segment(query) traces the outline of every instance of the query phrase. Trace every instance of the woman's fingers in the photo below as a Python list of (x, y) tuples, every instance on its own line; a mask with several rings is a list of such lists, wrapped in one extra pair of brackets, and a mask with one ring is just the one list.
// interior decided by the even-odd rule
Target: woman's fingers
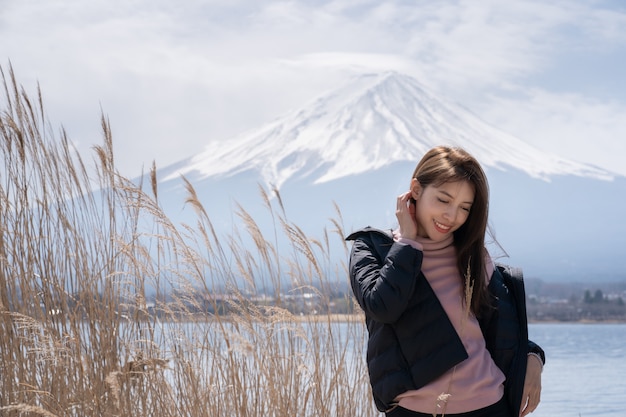
[(399, 230), (401, 237), (402, 237), (414, 240), (417, 234), (417, 225), (415, 219), (415, 207), (411, 200), (411, 192), (409, 191), (398, 196), (397, 201), (396, 215), (399, 225)]

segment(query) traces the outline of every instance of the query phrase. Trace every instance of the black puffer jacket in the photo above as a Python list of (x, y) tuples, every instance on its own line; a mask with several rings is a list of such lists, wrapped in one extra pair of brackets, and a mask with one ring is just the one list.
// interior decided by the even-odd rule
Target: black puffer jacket
[[(394, 242), (391, 233), (367, 227), (350, 235), (346, 239), (354, 241), (349, 266), (352, 289), (359, 304), (365, 312), (369, 337), (367, 353), (368, 368), (375, 404), (380, 411), (389, 410), (396, 396), (409, 390), (418, 389), (443, 374), (468, 357), (460, 339), (433, 290), (421, 271), (423, 253), (410, 246)], [(524, 289), (521, 275), (515, 280), (509, 268), (499, 266), (492, 276), (489, 286), (494, 308), (488, 309), (480, 315), (479, 320), (487, 346), (496, 364), (506, 376), (505, 395), (514, 414), (518, 416), (526, 370), (527, 352), (532, 351), (540, 354), (545, 361), (543, 351), (528, 339)]]

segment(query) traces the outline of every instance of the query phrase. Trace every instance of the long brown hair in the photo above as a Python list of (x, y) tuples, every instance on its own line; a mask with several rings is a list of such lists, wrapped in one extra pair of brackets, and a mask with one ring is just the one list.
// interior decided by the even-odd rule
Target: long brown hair
[(485, 238), (488, 221), (489, 191), (488, 183), (485, 173), (477, 160), (465, 150), (455, 147), (440, 146), (432, 149), (425, 154), (414, 171), (413, 176), (420, 184), (424, 188), (431, 185), (436, 187), (448, 182), (467, 180), (473, 187), (475, 193), (473, 203), (466, 221), (459, 229), (454, 232), (454, 244), (457, 250), (457, 265), (463, 281), (463, 286), (466, 291), (468, 283), (473, 286), (471, 310), (477, 317), (482, 307), (488, 305), (488, 296), (485, 277), (487, 272), (485, 262), (486, 255)]

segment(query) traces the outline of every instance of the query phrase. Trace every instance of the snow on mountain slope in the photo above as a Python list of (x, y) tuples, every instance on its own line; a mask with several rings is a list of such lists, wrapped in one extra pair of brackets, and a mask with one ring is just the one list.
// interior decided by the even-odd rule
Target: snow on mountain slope
[[(626, 186), (626, 178), (595, 167), (566, 160), (532, 147), (484, 122), (460, 106), (440, 99), (409, 77), (396, 73), (357, 76), (352, 82), (313, 101), (308, 105), (258, 129), (225, 141), (211, 143), (198, 155), (160, 169), (157, 175), (165, 191), (160, 193), (160, 204), (175, 223), (195, 224), (195, 212), (185, 207), (187, 192), (179, 178), (183, 173), (193, 185), (217, 233), (228, 235), (244, 225), (236, 214), (242, 206), (264, 233), (275, 233), (276, 221), (259, 194), (259, 185), (280, 187), (280, 212), (306, 233), (318, 237), (322, 230), (336, 230), (330, 219), (338, 219), (344, 231), (349, 232), (367, 225), (384, 228), (395, 226), (396, 197), (407, 189), (415, 164), (429, 148), (441, 144), (457, 145), (468, 149), (486, 168), (490, 186), (490, 223), (497, 232), (497, 241), (508, 255), (503, 262), (523, 266), (527, 276), (566, 280), (623, 279), (626, 275), (626, 229), (621, 208)], [(345, 254), (341, 249), (330, 252), (333, 259), (343, 263)]]
[(258, 171), (265, 182), (279, 188), (289, 179), (310, 178), (313, 183), (321, 183), (377, 169), (399, 161), (417, 162), (427, 150), (436, 145), (445, 144), (463, 147), (472, 153), (484, 166), (504, 170), (508, 167), (518, 169), (533, 177), (546, 179), (554, 175), (572, 175), (610, 180), (614, 175), (599, 168), (566, 160), (558, 156), (545, 153), (486, 123), (459, 105), (438, 98), (411, 77), (393, 72), (359, 76), (345, 86), (320, 97), (304, 107), (257, 129), (228, 140), (210, 143), (202, 153), (178, 164), (176, 169), (170, 172), (165, 181), (193, 172), (201, 177), (227, 177), (251, 170)]

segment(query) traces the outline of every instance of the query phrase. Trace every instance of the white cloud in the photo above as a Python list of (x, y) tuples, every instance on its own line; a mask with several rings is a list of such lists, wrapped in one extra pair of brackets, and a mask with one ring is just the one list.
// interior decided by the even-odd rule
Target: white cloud
[(483, 109), (482, 116), (493, 124), (540, 148), (568, 158), (594, 164), (626, 176), (626, 169), (622, 158), (626, 153), (626, 143), (622, 138), (626, 137), (626, 121), (623, 116), (626, 112), (626, 103), (611, 101), (602, 101), (576, 94), (554, 94), (540, 89), (531, 89), (524, 92), (523, 100), (499, 97), (490, 97)]
[[(395, 70), (408, 73), (479, 114), (488, 121), (523, 137), (542, 138), (543, 149), (559, 148), (559, 132), (581, 137), (571, 142), (574, 155), (585, 153), (583, 136), (600, 136), (616, 142), (624, 130), (619, 115), (623, 114), (626, 96), (615, 102), (598, 101), (591, 88), (554, 91), (550, 85), (571, 53), (586, 55), (624, 51), (626, 12), (599, 6), (595, 1), (568, 2), (475, 0), (385, 1), (336, 0), (327, 2), (198, 0), (175, 3), (162, 0), (125, 2), (64, 0), (8, 2), (0, 18), (0, 60), (13, 63), (19, 81), (31, 92), (39, 79), (47, 108), (54, 122), (65, 125), (71, 137), (86, 151), (99, 140), (99, 107), (110, 116), (121, 170), (134, 173), (154, 159), (162, 166), (198, 152), (209, 139), (226, 138), (274, 118), (337, 85), (351, 72)], [(612, 164), (614, 152), (595, 151), (594, 162)], [(597, 82), (592, 72), (583, 79), (590, 86)], [(573, 129), (577, 120), (584, 120), (586, 128)], [(529, 121), (543, 120), (533, 128), (527, 127)]]

